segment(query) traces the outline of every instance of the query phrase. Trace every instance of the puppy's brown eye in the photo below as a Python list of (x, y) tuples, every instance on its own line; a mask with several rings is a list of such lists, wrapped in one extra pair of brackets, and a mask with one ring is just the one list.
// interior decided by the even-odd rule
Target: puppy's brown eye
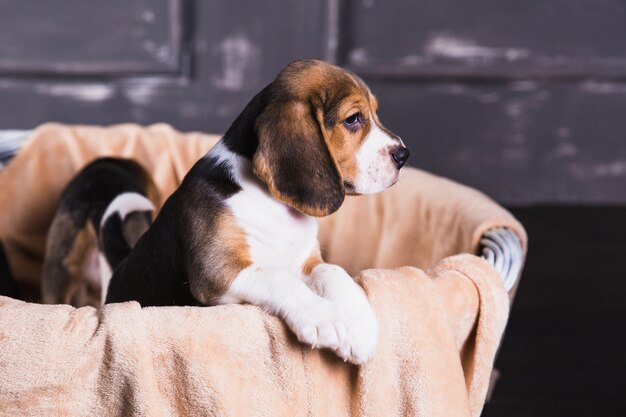
[(354, 127), (358, 124), (359, 124), (361, 120), (361, 116), (360, 113), (356, 113), (352, 115), (351, 115), (344, 120), (344, 124), (348, 127)]

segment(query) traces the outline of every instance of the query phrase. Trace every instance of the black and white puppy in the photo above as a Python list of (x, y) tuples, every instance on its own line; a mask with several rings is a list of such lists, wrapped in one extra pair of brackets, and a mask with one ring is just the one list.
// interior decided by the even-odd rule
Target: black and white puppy
[(375, 350), (379, 326), (364, 292), (341, 267), (323, 263), (317, 239), (318, 224), (315, 217), (331, 214), (340, 207), (346, 194), (376, 193), (394, 184), (409, 154), (400, 139), (382, 126), (376, 114), (377, 102), (364, 82), (352, 73), (318, 60), (298, 60), (285, 67), (273, 82), (255, 96), (233, 123), (220, 142), (192, 167), (177, 190), (168, 200), (150, 228), (114, 274), (109, 287), (107, 302), (137, 300), (144, 306), (183, 305), (212, 305), (228, 303), (250, 303), (282, 318), (301, 341), (314, 346), (332, 349), (343, 359), (359, 364), (369, 359)]
[(104, 303), (107, 288), (112, 272), (127, 255), (151, 223), (151, 215), (154, 210), (153, 201), (158, 201), (158, 193), (149, 175), (139, 164), (131, 160), (118, 158), (100, 158), (85, 166), (64, 189), (56, 212), (47, 235), (46, 248), (42, 278), (42, 302), (54, 304), (65, 303), (78, 307), (88, 305), (97, 307)]

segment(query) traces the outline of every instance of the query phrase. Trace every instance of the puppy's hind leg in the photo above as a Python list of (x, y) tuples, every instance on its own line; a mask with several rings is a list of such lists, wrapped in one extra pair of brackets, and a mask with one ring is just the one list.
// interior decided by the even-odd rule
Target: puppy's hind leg
[(41, 292), (42, 302), (48, 304), (60, 304), (69, 302), (68, 291), (70, 284), (70, 274), (66, 267), (66, 257), (72, 250), (75, 245), (76, 238), (79, 231), (70, 216), (68, 212), (58, 212), (53, 219), (47, 235), (46, 247), (43, 267), (41, 285)]

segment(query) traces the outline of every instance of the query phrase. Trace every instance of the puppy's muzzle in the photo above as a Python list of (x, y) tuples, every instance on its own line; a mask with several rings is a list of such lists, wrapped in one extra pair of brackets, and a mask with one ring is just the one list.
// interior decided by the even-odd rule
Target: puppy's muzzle
[(393, 149), (390, 153), (393, 160), (395, 164), (398, 169), (402, 168), (408, 159), (411, 152), (405, 146), (400, 146)]

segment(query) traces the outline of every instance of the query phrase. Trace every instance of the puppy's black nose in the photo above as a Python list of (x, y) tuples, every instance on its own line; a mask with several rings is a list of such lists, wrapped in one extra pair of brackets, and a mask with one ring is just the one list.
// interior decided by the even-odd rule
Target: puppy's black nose
[(391, 156), (395, 163), (398, 169), (402, 168), (405, 163), (409, 157), (410, 154), (409, 149), (403, 146), (399, 146), (401, 147), (396, 148), (391, 152)]

